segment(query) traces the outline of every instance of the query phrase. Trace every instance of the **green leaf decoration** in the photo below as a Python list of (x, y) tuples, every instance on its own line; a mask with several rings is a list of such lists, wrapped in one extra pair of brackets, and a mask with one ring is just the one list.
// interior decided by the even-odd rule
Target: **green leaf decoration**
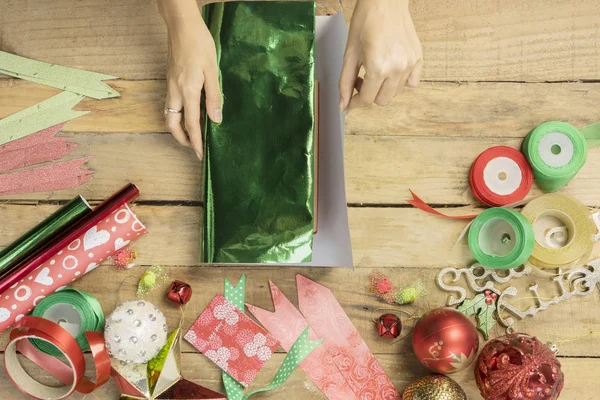
[(480, 308), (479, 312), (477, 316), (478, 323), (477, 328), (483, 333), (485, 340), (488, 340), (490, 330), (496, 324), (496, 320), (494, 316), (494, 312), (496, 311), (496, 301), (489, 305), (484, 302), (485, 307)]
[(487, 341), (491, 328), (496, 324), (496, 320), (494, 314), (496, 310), (496, 303), (495, 301), (488, 305), (486, 302), (486, 297), (484, 293), (479, 293), (473, 299), (465, 299), (465, 301), (456, 309), (468, 316), (477, 315), (477, 327), (482, 333)]
[(483, 305), (488, 306), (485, 302), (485, 296), (484, 292), (476, 295), (473, 299), (465, 299), (461, 305), (457, 309), (461, 312), (468, 316), (475, 315)]

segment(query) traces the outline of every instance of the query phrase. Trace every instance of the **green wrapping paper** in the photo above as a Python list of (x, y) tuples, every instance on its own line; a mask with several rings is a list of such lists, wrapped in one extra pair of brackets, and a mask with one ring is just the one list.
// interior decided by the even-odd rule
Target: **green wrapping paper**
[(78, 196), (45, 219), (14, 242), (0, 252), (0, 276), (9, 271), (19, 263), (39, 249), (57, 234), (92, 211), (91, 207), (83, 197)]
[(216, 124), (207, 119), (205, 130), (204, 197), (205, 202), (204, 247), (204, 261), (210, 263), (298, 263), (311, 261), (314, 220), (314, 89), (315, 4), (311, 2), (236, 2), (211, 4), (205, 8), (205, 17), (215, 41), (223, 96), (223, 123)]

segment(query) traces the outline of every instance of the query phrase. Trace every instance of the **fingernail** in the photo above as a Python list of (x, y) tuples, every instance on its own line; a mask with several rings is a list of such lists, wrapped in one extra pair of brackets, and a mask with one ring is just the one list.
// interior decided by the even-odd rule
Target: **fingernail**
[(339, 110), (340, 112), (344, 111), (344, 102), (342, 98), (340, 98), (339, 105)]
[(219, 123), (223, 122), (222, 121), (222, 110), (220, 109), (214, 109), (213, 114), (214, 118), (214, 122)]
[(195, 151), (195, 152), (199, 160), (202, 160), (203, 156), (202, 158), (202, 153), (196, 150)]

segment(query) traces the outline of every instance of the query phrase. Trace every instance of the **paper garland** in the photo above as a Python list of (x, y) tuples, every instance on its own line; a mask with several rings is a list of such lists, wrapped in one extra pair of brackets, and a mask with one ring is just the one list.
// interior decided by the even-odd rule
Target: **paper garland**
[[(273, 335), (280, 339), (283, 345), (288, 345), (297, 331), (310, 325), (317, 337), (323, 338), (322, 345), (309, 355), (302, 367), (329, 399), (355, 399), (370, 398), (384, 400), (399, 400), (401, 397), (361, 336), (329, 289), (301, 275), (296, 275), (300, 313), (296, 310), (275, 285), (270, 284), (275, 306), (273, 313), (248, 305), (249, 309), (261, 323), (269, 329)], [(343, 393), (342, 397), (337, 396)]]
[[(249, 312), (279, 340), (283, 349), (289, 351), (297, 337), (309, 327), (308, 322), (273, 282), (269, 281), (270, 289), (275, 310), (272, 312), (247, 304)], [(329, 400), (359, 400), (353, 390), (336, 365), (324, 346), (318, 346), (299, 366)], [(318, 337), (313, 331), (309, 330), (310, 337), (314, 339)]]
[(31, 59), (0, 51), (0, 73), (78, 94), (96, 99), (119, 97), (120, 94), (102, 81), (118, 79), (117, 77), (109, 75), (51, 64)]
[[(244, 384), (240, 383), (228, 374), (223, 373), (223, 380), (227, 393), (228, 400), (246, 400), (255, 394), (272, 390), (280, 387), (311, 352), (320, 346), (322, 340), (309, 340), (308, 335), (308, 328), (306, 328), (289, 349), (289, 351), (271, 383), (263, 388), (255, 390), (245, 395), (243, 393)], [(237, 317), (242, 318), (240, 314), (244, 308), (245, 288), (245, 274), (240, 279), (236, 288), (225, 278), (224, 289), (226, 304), (236, 307), (235, 314), (229, 311), (224, 315), (224, 319)], [(186, 340), (196, 347), (198, 344), (197, 332), (193, 332), (195, 323), (185, 336)], [(218, 312), (220, 313), (225, 310), (222, 309)], [(224, 365), (218, 365), (223, 369)], [(222, 296), (218, 296), (214, 299), (217, 299)], [(246, 347), (243, 352), (246, 353)], [(202, 315), (199, 320), (203, 319)]]
[(31, 134), (84, 115), (88, 113), (87, 111), (75, 111), (71, 109), (82, 100), (84, 96), (69, 92), (62, 92), (33, 106), (18, 112), (0, 120), (0, 145), (19, 139)]
[(96, 225), (88, 229), (55, 255), (37, 268), (30, 274), (3, 293), (0, 299), (0, 332), (2, 332), (30, 311), (46, 296), (67, 285), (94, 269), (108, 257), (121, 248), (134, 241), (147, 232), (145, 227), (125, 203)]

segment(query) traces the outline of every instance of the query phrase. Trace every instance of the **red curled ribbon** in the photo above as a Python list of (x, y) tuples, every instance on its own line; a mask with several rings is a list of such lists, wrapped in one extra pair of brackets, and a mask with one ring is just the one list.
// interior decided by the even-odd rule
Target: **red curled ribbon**
[[(37, 399), (63, 399), (69, 396), (75, 391), (85, 394), (90, 393), (109, 380), (111, 370), (110, 359), (105, 347), (104, 335), (100, 332), (86, 332), (85, 335), (89, 342), (96, 370), (96, 383), (91, 381), (84, 377), (85, 369), (85, 361), (83, 353), (74, 338), (63, 328), (57, 324), (39, 317), (27, 316), (18, 321), (11, 332), (5, 351), (4, 365), (8, 376), (14, 385), (25, 394)], [(23, 368), (17, 357), (17, 351), (47, 371), (65, 385), (61, 387), (46, 386), (33, 379)], [(65, 355), (68, 365), (55, 358), (40, 351), (31, 344), (29, 339), (37, 339), (45, 341), (57, 347)]]
[(442, 213), (433, 208), (421, 199), (411, 190), (409, 190), (414, 199), (411, 200), (407, 200), (407, 203), (412, 205), (417, 208), (428, 213), (435, 215), (453, 219), (468, 219), (466, 220), (474, 219), (478, 214), (467, 215), (463, 215), (453, 216)]
[(531, 189), (533, 181), (533, 172), (524, 154), (512, 148), (504, 146), (497, 146), (489, 149), (480, 154), (471, 167), (469, 181), (472, 193), (481, 203), (493, 207), (499, 207), (518, 202), (524, 199)]

